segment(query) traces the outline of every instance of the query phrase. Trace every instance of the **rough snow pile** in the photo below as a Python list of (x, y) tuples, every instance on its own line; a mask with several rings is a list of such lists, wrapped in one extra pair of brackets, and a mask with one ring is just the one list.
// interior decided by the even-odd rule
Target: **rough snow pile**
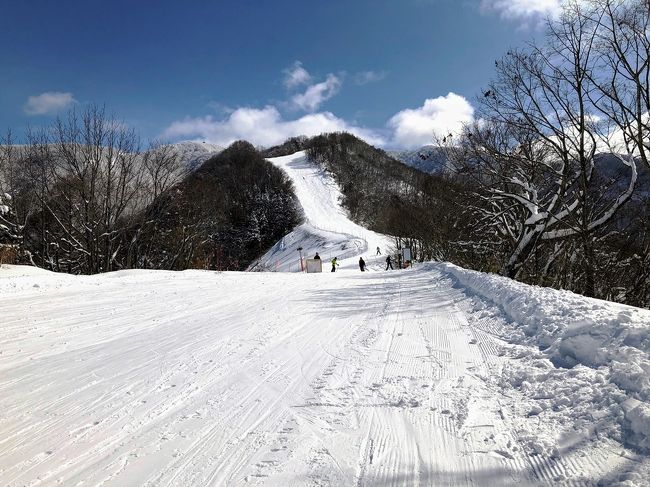
[(523, 372), (517, 373), (505, 379), (539, 400), (531, 414), (536, 414), (545, 409), (572, 408), (578, 417), (581, 403), (586, 402), (585, 413), (596, 419), (599, 415), (610, 420), (614, 418), (621, 429), (622, 440), (645, 450), (650, 449), (650, 311), (605, 301), (587, 298), (571, 292), (526, 285), (500, 276), (466, 270), (451, 264), (442, 264), (443, 268), (456, 278), (457, 282), (469, 291), (499, 307), (511, 321), (511, 335), (506, 338), (512, 343), (539, 346), (538, 369), (537, 373)]

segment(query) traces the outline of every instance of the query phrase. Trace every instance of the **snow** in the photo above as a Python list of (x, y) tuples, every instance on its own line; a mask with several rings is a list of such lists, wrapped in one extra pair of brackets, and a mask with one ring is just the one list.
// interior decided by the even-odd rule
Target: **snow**
[[(600, 399), (610, 404), (616, 404), (613, 414), (624, 412), (622, 439), (628, 443), (646, 450), (650, 450), (650, 311), (610, 302), (586, 298), (571, 292), (526, 285), (503, 277), (466, 270), (451, 264), (444, 264), (445, 268), (463, 288), (499, 307), (505, 316), (512, 324), (511, 342), (536, 346), (542, 350), (545, 357), (557, 367), (578, 369), (583, 365), (602, 375), (603, 382), (612, 388), (609, 395)], [(563, 391), (554, 388), (556, 400), (561, 391), (567, 394), (565, 402), (573, 407), (578, 398), (573, 396), (577, 388), (575, 384)], [(536, 377), (537, 383), (547, 378)]]
[[(426, 263), (405, 271), (383, 271), (381, 256), (366, 258), (378, 244), (384, 253), (391, 240), (351, 223), (338, 204), (340, 193), (331, 179), (298, 154), (272, 160), (292, 176), (307, 221), (275, 246), (259, 264), (295, 272), (297, 247), (343, 258), (339, 273), (308, 274), (292, 272), (124, 271), (94, 276), (69, 276), (21, 266), (0, 267), (0, 485), (205, 486), (322, 486), (647, 485), (650, 477), (648, 362), (650, 312), (466, 270), (446, 263)], [(370, 271), (361, 273), (355, 265), (360, 254), (370, 262)]]
[(6, 193), (2, 194), (0, 194), (0, 216), (4, 215), (10, 212), (10, 207), (2, 203), (7, 202), (11, 202), (11, 198), (12, 199), (10, 195)]

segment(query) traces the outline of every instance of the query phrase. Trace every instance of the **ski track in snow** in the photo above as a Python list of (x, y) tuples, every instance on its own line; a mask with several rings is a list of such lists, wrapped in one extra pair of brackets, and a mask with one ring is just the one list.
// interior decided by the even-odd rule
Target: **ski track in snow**
[(402, 485), (559, 485), (591, 485), (624, 458), (605, 448), (580, 449), (562, 458), (529, 454), (517, 436), (516, 400), (495, 386), (493, 379), (507, 360), (499, 351), (505, 346), (498, 323), (475, 323), (462, 309), (463, 294), (441, 270), (415, 270), (391, 273), (287, 274), (187, 272), (183, 273), (152, 272), (138, 276), (82, 277), (41, 293), (2, 297), (3, 332), (0, 344), (0, 478), (2, 485), (297, 485), (397, 486)]
[[(126, 271), (98, 276), (74, 277), (16, 268), (0, 271), (0, 484), (8, 486), (64, 485), (85, 486), (450, 486), (595, 485), (613, 472), (647, 467), (647, 457), (638, 457), (613, 442), (587, 437), (558, 454), (531, 448), (530, 436), (550, 434), (536, 418), (522, 415), (521, 394), (498, 383), (502, 370), (515, 362), (505, 317), (474, 312), (468, 295), (440, 265), (432, 264), (405, 271), (380, 272), (383, 256), (368, 258), (370, 272), (359, 273), (353, 251), (339, 272), (318, 274)], [(303, 236), (314, 235), (312, 251), (324, 242), (347, 245), (358, 230), (340, 214), (332, 225), (345, 229), (343, 237), (329, 241), (324, 216), (337, 202), (337, 193), (328, 193), (329, 204), (316, 211), (292, 172), (308, 218)], [(387, 245), (386, 237), (360, 231), (365, 246)], [(279, 161), (304, 171), (314, 171), (298, 155)], [(273, 250), (267, 257), (288, 260), (296, 249)], [(319, 195), (318, 183), (311, 180), (311, 191)]]

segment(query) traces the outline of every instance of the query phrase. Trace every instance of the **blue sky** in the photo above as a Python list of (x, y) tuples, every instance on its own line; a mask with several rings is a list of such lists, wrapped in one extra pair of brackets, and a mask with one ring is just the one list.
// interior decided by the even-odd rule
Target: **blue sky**
[(434, 134), (471, 119), (474, 99), (493, 74), (494, 61), (509, 48), (540, 36), (539, 24), (543, 16), (556, 14), (559, 0), (350, 0), (122, 1), (55, 1), (11, 0), (4, 2), (0, 32), (0, 131), (10, 126), (19, 137), (28, 125), (41, 126), (72, 107), (94, 103), (103, 104), (146, 138), (206, 140), (224, 145), (241, 137), (263, 146), (276, 143), (291, 135), (347, 129), (383, 147), (412, 147), (432, 141)]

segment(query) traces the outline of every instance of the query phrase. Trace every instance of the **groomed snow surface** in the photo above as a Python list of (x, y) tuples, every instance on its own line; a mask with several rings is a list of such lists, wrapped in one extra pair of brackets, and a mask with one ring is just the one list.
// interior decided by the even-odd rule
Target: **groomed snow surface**
[[(395, 486), (650, 485), (650, 389), (649, 382), (650, 312), (515, 282), (442, 263), (427, 263), (408, 270), (383, 271), (381, 256), (371, 256), (377, 244), (385, 253), (386, 238), (351, 226), (338, 206), (336, 186), (298, 155), (273, 161), (289, 168), (308, 220), (267, 255), (263, 267), (291, 268), (297, 262), (295, 246), (304, 238), (310, 251), (326, 248), (343, 259), (338, 272), (321, 274), (275, 273), (124, 271), (96, 276), (67, 276), (25, 267), (0, 268), (0, 485), (167, 486)], [(370, 271), (361, 274), (355, 264), (360, 254), (370, 263)], [(309, 209), (329, 201), (331, 211)]]

